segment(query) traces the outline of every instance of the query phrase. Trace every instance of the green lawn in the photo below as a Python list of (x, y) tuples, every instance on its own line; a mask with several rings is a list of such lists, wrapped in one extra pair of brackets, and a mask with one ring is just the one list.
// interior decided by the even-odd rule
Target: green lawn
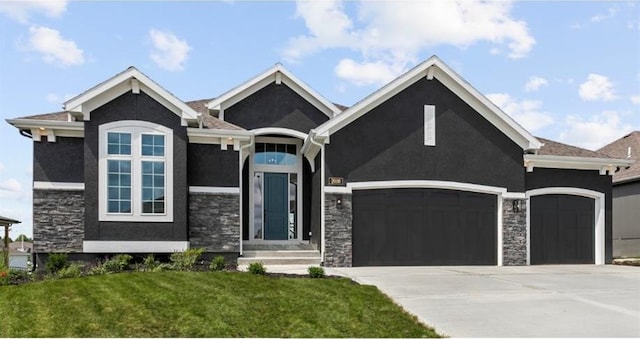
[(410, 337), (435, 337), (437, 333), (419, 323), (372, 286), (357, 285), (347, 279), (324, 279), (269, 277), (233, 272), (168, 272), (146, 273), (139, 272), (45, 281), (16, 286), (0, 286), (0, 337)]

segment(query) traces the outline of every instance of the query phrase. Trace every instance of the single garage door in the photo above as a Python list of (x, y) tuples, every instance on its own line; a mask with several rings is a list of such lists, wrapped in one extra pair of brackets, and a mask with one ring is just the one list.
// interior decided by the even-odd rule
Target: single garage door
[(380, 190), (353, 190), (353, 266), (394, 265), (497, 265), (497, 199), (495, 195), (440, 189), (384, 189)]
[(569, 195), (542, 195), (531, 197), (531, 218), (530, 222), (531, 256), (531, 264), (566, 264), (595, 263), (594, 254), (595, 218), (594, 213), (595, 199)]

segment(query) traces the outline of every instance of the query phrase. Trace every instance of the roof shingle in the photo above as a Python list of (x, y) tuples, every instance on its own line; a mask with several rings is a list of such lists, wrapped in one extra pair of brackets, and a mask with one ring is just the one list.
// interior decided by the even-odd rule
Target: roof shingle
[(547, 139), (538, 137), (535, 137), (543, 143), (543, 144), (538, 153), (540, 155), (546, 155), (569, 156), (575, 157), (598, 158), (611, 158), (607, 154), (599, 152), (589, 150), (565, 144)]
[(637, 161), (628, 168), (620, 170), (613, 175), (613, 183), (634, 180), (640, 180), (640, 131), (634, 131), (614, 141), (598, 150), (600, 152), (607, 154), (612, 157), (619, 158), (625, 158)]

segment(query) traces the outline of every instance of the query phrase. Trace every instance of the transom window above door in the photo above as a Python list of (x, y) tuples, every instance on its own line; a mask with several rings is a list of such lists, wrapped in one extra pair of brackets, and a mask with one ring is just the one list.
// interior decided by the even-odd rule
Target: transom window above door
[(254, 158), (255, 164), (266, 165), (295, 165), (297, 160), (296, 152), (297, 154), (296, 145), (292, 144), (266, 143), (255, 143), (255, 154)]

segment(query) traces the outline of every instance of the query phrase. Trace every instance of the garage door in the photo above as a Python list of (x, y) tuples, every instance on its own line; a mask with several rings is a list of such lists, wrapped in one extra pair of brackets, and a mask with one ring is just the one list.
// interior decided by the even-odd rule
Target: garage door
[(392, 265), (497, 265), (497, 197), (493, 195), (459, 191), (435, 189), (386, 189), (382, 190), (355, 190), (353, 194), (353, 266)]
[(595, 231), (594, 216), (595, 203), (594, 199), (584, 197), (567, 195), (544, 195), (531, 197), (531, 218), (530, 222), (531, 256), (531, 264), (565, 264), (594, 263), (594, 235)]

